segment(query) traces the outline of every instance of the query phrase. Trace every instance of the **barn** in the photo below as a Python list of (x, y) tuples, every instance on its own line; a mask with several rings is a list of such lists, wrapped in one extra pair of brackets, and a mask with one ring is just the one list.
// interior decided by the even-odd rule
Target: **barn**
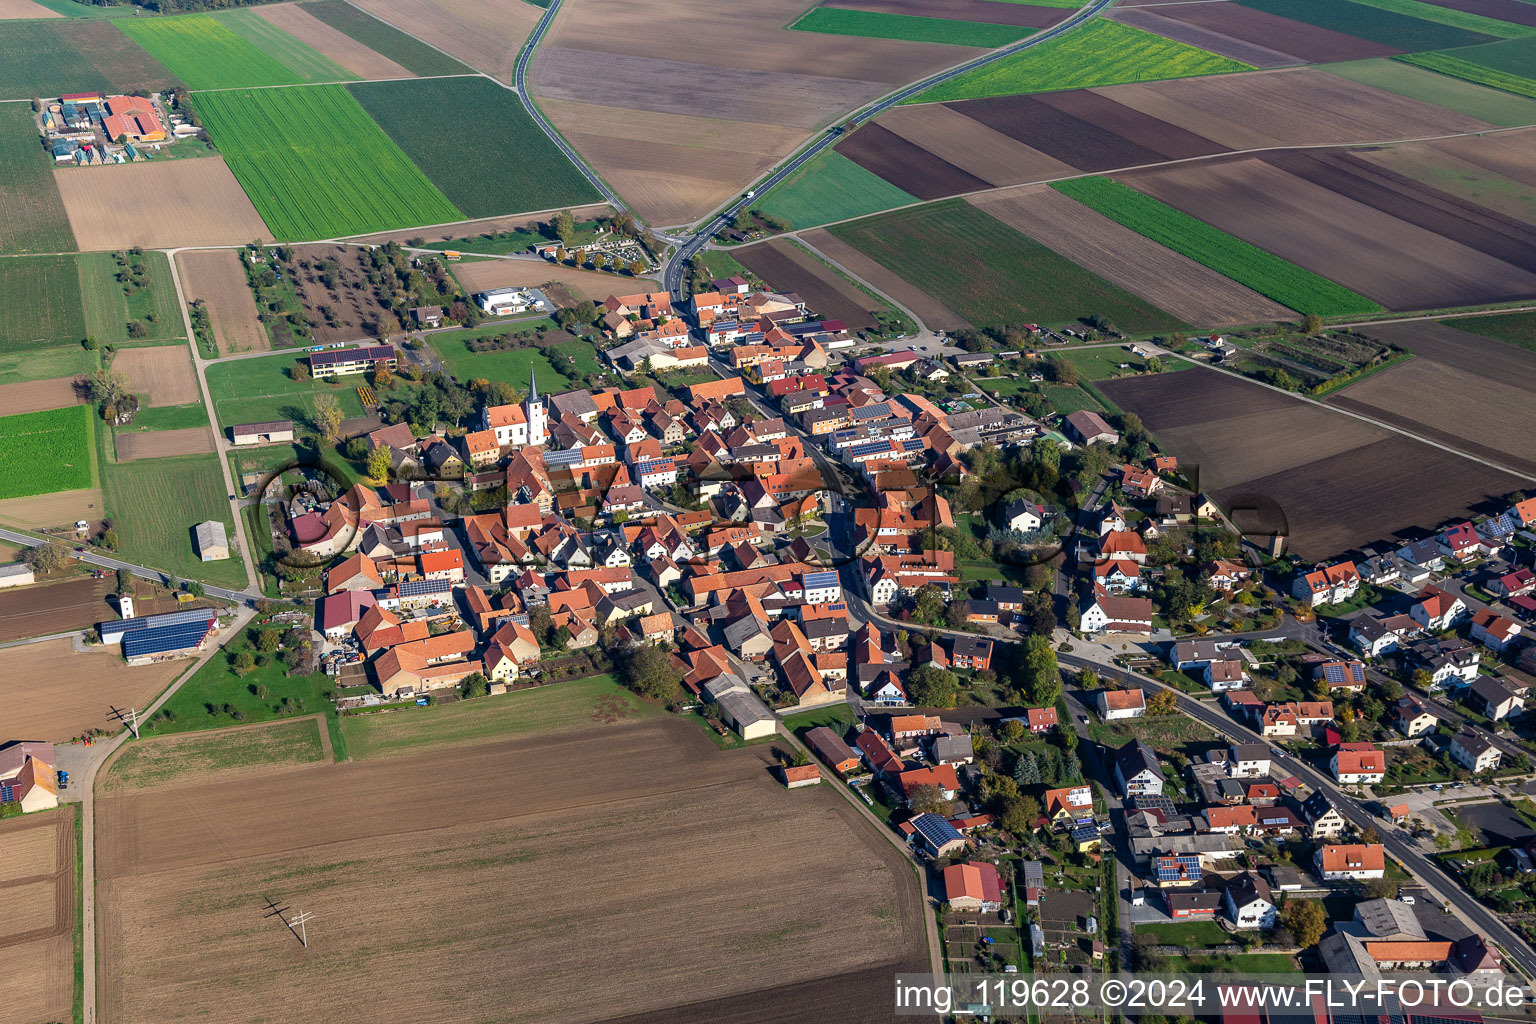
[(231, 426), (230, 431), (232, 443), (237, 446), (267, 443), (290, 442), (294, 441), (294, 428), (292, 420), (278, 420)]
[(197, 549), (202, 562), (230, 559), (229, 544), (225, 525), (218, 521), (206, 521), (195, 525), (195, 537)]
[(162, 656), (199, 650), (212, 630), (217, 616), (216, 609), (200, 608), (163, 614), (98, 623), (98, 630), (103, 643), (122, 642), (124, 655), (130, 664), (141, 664)]

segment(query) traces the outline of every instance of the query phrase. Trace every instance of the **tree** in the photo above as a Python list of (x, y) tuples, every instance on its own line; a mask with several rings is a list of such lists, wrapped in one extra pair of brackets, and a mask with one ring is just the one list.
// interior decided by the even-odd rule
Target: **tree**
[(1028, 704), (1033, 707), (1053, 706), (1061, 694), (1062, 684), (1057, 657), (1048, 637), (1033, 635), (1025, 640), (1020, 678), (1016, 681)]
[(1011, 742), (1021, 739), (1025, 732), (1025, 726), (1019, 719), (1015, 718), (1005, 721), (1000, 728), (1000, 733), (1003, 739)]
[(314, 425), (327, 442), (335, 442), (339, 436), (344, 416), (340, 405), (334, 396), (322, 394), (315, 397)]
[(1145, 364), (1146, 371), (1152, 373), (1162, 373), (1165, 367), (1163, 361), (1155, 356), (1147, 360)]
[(1324, 325), (1322, 317), (1316, 314), (1310, 314), (1304, 317), (1302, 324), (1303, 331), (1308, 335), (1315, 335), (1321, 332)]
[(473, 672), (464, 678), (459, 685), (459, 693), (466, 698), (472, 698), (486, 696), (489, 692), (489, 682), (482, 672)]
[(388, 447), (381, 445), (369, 450), (366, 461), (366, 469), (369, 476), (375, 480), (384, 481), (387, 477), (392, 464), (392, 458)]
[[(1018, 838), (1022, 838), (1030, 834), (1036, 821), (1039, 817), (1039, 804), (1031, 797), (1019, 797), (1007, 803), (1002, 807), (998, 816), (998, 823), (1006, 831)], [(1036, 813), (1030, 814), (1031, 804)]]
[(374, 370), (372, 376), (372, 383), (375, 389), (382, 390), (389, 388), (392, 384), (392, 375), (390, 370), (387, 365), (381, 363)]
[(132, 595), (134, 591), (134, 586), (133, 577), (131, 571), (127, 569), (118, 569), (116, 575), (116, 593), (121, 596), (124, 595)]
[(1146, 700), (1146, 715), (1154, 717), (1165, 716), (1173, 713), (1176, 708), (1176, 697), (1171, 690), (1164, 689), (1158, 691)]
[(1369, 899), (1395, 899), (1398, 895), (1398, 882), (1383, 878), (1381, 879), (1373, 879), (1366, 881), (1363, 887), (1363, 894)]
[(301, 361), (293, 364), (289, 369), (289, 374), (290, 378), (296, 381), (306, 381), (311, 379), (311, 372), (307, 363)]
[(651, 699), (668, 699), (674, 696), (682, 683), (682, 674), (671, 662), (670, 656), (656, 647), (646, 645), (630, 649), (623, 658), (623, 674), (627, 685), (638, 694)]
[(958, 680), (954, 673), (929, 663), (918, 667), (908, 675), (908, 691), (914, 705), (918, 706), (942, 708), (954, 708), (959, 692)]
[(644, 263), (638, 260), (629, 262), (628, 269), (631, 275), (638, 276), (646, 271)]
[(942, 791), (935, 785), (920, 785), (913, 787), (908, 797), (908, 805), (913, 814), (932, 813), (944, 813), (948, 808), (949, 802), (945, 799)]
[(936, 584), (926, 584), (916, 592), (914, 604), (914, 617), (924, 622), (932, 624), (942, 620), (945, 610), (945, 599), (943, 591)]
[(126, 374), (109, 369), (99, 369), (90, 377), (89, 390), (92, 401), (101, 406), (115, 406), (132, 393), (131, 383)]
[(554, 215), (551, 221), (551, 229), (556, 238), (563, 242), (568, 242), (575, 233), (575, 222), (571, 211), (560, 211)]
[(1047, 362), (1051, 378), (1056, 383), (1069, 386), (1075, 385), (1079, 382), (1080, 376), (1077, 369), (1074, 365), (1058, 355), (1052, 355)]
[(1041, 781), (1041, 774), (1039, 765), (1033, 753), (1027, 750), (1021, 753), (1015, 763), (1013, 775), (1016, 782), (1022, 786), (1038, 785)]
[(1101, 684), (1100, 676), (1091, 668), (1084, 667), (1079, 674), (1078, 683), (1080, 688), (1084, 690), (1090, 690), (1097, 689)]
[(255, 655), (249, 650), (242, 650), (236, 654), (233, 663), (233, 670), (239, 676), (245, 676), (256, 668)]
[(277, 650), (281, 643), (281, 635), (277, 629), (267, 629), (257, 632), (255, 640), (257, 649), (262, 653), (269, 654)]

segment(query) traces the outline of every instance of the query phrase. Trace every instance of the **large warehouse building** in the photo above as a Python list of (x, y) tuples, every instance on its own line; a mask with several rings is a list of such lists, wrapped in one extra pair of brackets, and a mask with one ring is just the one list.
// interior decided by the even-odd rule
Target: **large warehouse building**
[(97, 624), (103, 643), (122, 643), (124, 656), (130, 664), (140, 664), (159, 658), (199, 650), (212, 630), (217, 617), (216, 608), (202, 608), (157, 615), (119, 620)]

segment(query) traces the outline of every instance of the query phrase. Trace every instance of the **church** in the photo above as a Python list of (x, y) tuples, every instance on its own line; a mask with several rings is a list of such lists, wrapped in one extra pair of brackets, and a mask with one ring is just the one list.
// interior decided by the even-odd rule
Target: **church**
[(530, 393), (522, 405), (510, 404), (486, 407), (482, 413), (482, 429), (494, 430), (498, 446), (542, 446), (548, 443), (549, 420), (546, 407), (538, 392), (535, 374), (530, 370)]

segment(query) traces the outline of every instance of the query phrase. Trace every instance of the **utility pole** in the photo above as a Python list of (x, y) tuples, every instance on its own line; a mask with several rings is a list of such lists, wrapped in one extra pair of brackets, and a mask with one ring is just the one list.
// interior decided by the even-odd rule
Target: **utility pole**
[(315, 915), (311, 912), (300, 912), (287, 922), (291, 930), (296, 925), (300, 930), (299, 935), (302, 947), (307, 948), (307, 930), (304, 924)]
[(108, 717), (116, 720), (128, 727), (135, 739), (140, 738), (137, 723), (137, 715), (136, 708), (132, 707), (126, 710), (119, 709), (112, 705)]

